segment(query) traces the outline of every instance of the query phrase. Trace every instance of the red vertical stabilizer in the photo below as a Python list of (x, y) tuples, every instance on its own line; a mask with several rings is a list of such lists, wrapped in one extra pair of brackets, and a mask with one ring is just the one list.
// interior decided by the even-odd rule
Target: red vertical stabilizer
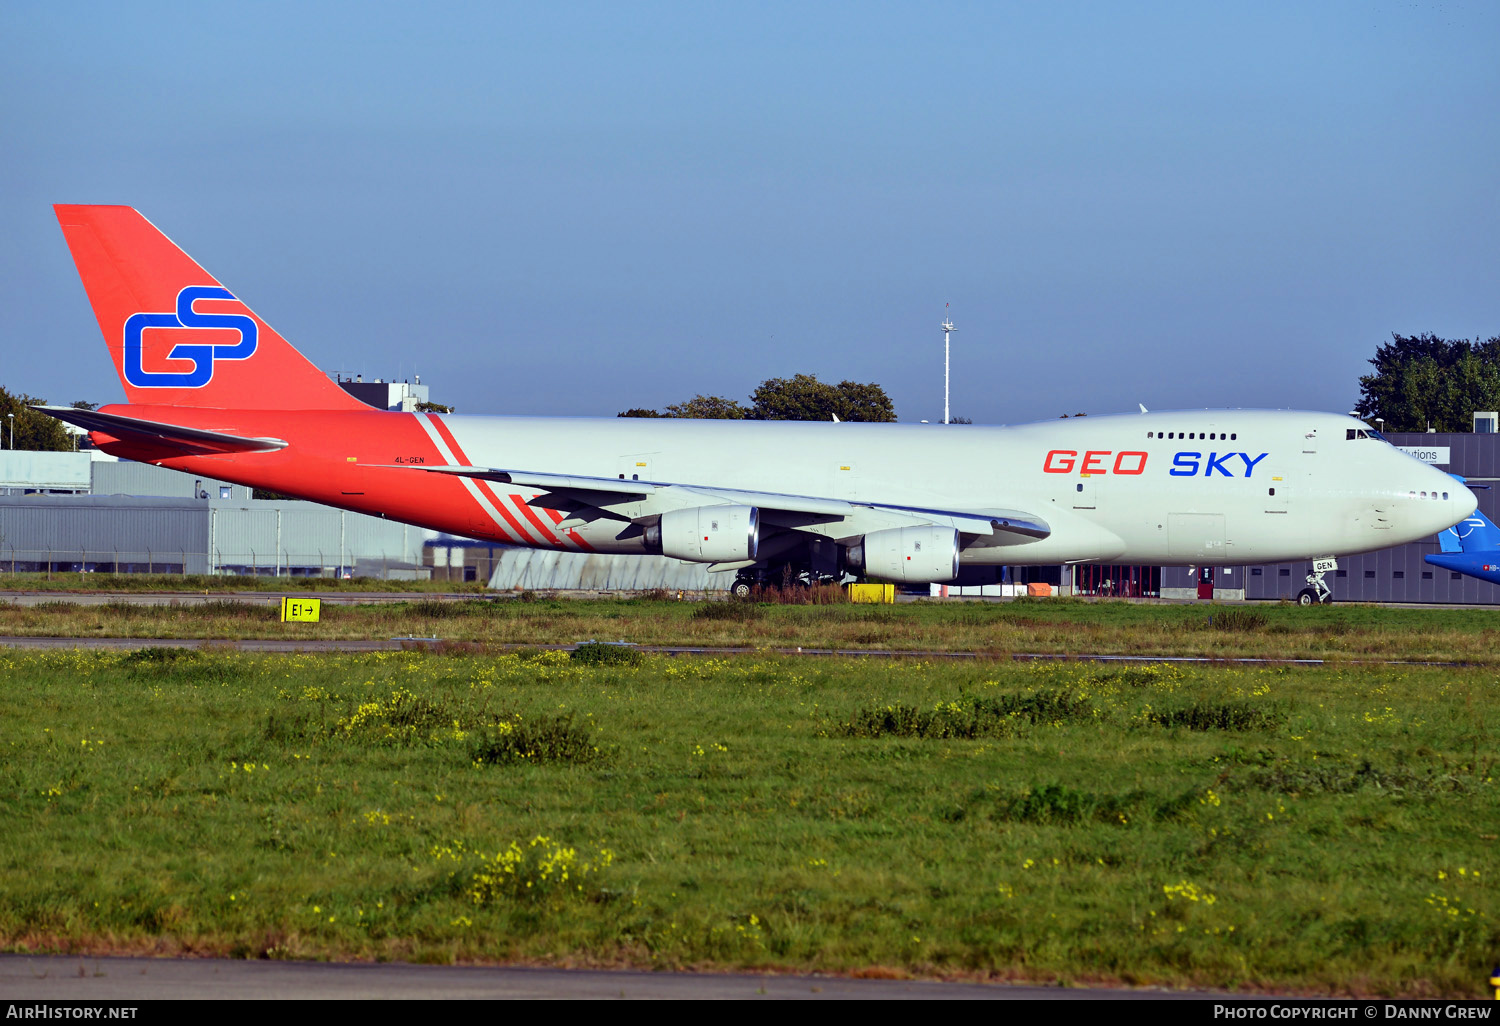
[(318, 369), (137, 211), (125, 206), (58, 205), (54, 208), (130, 404), (273, 410), (370, 410)]

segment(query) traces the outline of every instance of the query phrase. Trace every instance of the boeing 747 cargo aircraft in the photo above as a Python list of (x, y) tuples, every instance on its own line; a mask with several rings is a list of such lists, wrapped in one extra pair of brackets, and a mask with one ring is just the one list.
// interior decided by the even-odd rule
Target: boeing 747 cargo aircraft
[(459, 416), (377, 411), (352, 398), (140, 214), (127, 206), (57, 206), (55, 210), (128, 399), (95, 412), (48, 407), (47, 413), (82, 426), (107, 453), (478, 539), (579, 552), (662, 554), (734, 574), (738, 592), (759, 580), (840, 580), (845, 573), (899, 582), (952, 582), (998, 566), (1070, 563), (1245, 564), (1334, 557), (1399, 545), (1440, 532), (1474, 512), (1477, 500), (1466, 486), (1391, 446), (1365, 424), (1345, 416), (1312, 412), (1211, 410), (1095, 416), (1011, 427), (943, 427), (888, 424)]

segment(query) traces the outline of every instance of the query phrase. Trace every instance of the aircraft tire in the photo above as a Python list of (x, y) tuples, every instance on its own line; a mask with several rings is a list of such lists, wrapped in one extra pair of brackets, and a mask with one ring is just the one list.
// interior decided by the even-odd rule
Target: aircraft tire
[(753, 589), (753, 582), (747, 579), (741, 578), (735, 581), (730, 590), (731, 596), (737, 599), (745, 599), (750, 597)]
[(1296, 598), (1297, 604), (1301, 606), (1310, 606), (1318, 604), (1318, 596), (1315, 590), (1310, 588), (1306, 588), (1299, 592)]

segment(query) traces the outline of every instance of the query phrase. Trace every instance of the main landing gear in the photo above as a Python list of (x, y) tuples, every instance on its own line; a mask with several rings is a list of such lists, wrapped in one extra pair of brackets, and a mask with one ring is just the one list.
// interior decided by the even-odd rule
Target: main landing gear
[(1323, 579), (1325, 574), (1337, 570), (1337, 559), (1332, 557), (1314, 559), (1311, 572), (1306, 578), (1306, 582), (1309, 586), (1298, 593), (1296, 600), (1299, 606), (1310, 606), (1316, 604), (1330, 604), (1333, 600), (1332, 591)]
[(841, 582), (843, 575), (812, 568), (811, 564), (794, 562), (762, 564), (739, 571), (730, 590), (731, 596), (738, 599), (749, 598), (757, 587), (775, 587), (787, 590)]

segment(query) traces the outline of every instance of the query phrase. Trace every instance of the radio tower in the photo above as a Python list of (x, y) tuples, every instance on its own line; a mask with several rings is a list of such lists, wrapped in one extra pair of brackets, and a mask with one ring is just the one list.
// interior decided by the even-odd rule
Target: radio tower
[[(949, 424), (949, 372), (950, 338), (952, 332), (956, 330), (949, 317), (945, 312), (945, 319), (941, 326), (944, 331), (944, 342), (945, 346), (944, 361), (944, 416), (943, 421), (945, 425)], [(945, 311), (950, 304), (945, 303)]]

